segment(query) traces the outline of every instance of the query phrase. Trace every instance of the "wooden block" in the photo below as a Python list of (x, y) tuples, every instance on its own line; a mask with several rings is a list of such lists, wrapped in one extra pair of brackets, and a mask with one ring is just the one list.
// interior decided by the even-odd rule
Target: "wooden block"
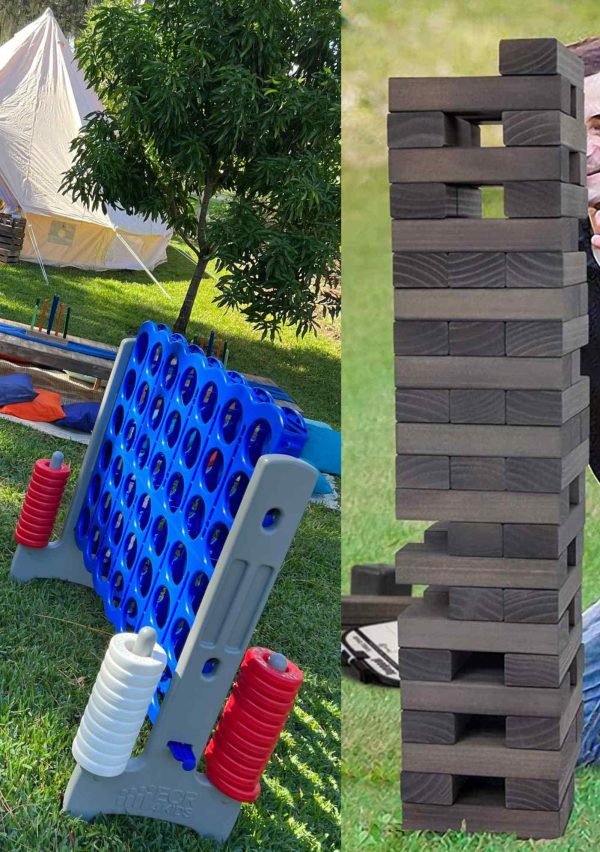
[(525, 38), (521, 39), (501, 39), (499, 45), (499, 69), (501, 75), (551, 75), (556, 74), (564, 76), (573, 85), (582, 88), (584, 78), (584, 64), (581, 58), (555, 38)]
[(506, 730), (505, 743), (508, 748), (556, 750), (562, 746), (581, 706), (581, 689), (572, 689), (569, 704), (561, 716), (548, 717), (517, 715), (506, 716)]
[(448, 269), (448, 285), (453, 288), (503, 288), (505, 284), (505, 254), (501, 252), (451, 252), (447, 255)]
[(516, 425), (544, 425), (549, 426), (561, 424), (583, 411), (589, 404), (589, 377), (584, 377), (563, 391), (526, 390), (528, 391), (509, 390), (506, 395), (506, 423)]
[(448, 527), (448, 523), (439, 521), (426, 528), (423, 534), (424, 543), (437, 547), (447, 547)]
[(394, 565), (375, 563), (369, 564), (355, 564), (351, 570), (351, 595), (400, 596), (410, 596), (412, 589), (410, 584), (400, 584), (396, 582), (395, 569)]
[(449, 423), (450, 412), (449, 401), (449, 391), (445, 389), (396, 389), (396, 421), (401, 422), (426, 423)]
[[(562, 458), (545, 459), (529, 458), (506, 458), (505, 481), (507, 491), (526, 492), (551, 492), (558, 493), (569, 487), (574, 478), (584, 471), (587, 465), (589, 456), (589, 442), (585, 441), (580, 444), (570, 453)], [(576, 484), (571, 503), (578, 503), (579, 489)]]
[(400, 320), (512, 320), (516, 321), (535, 320), (570, 320), (582, 314), (582, 293), (587, 291), (587, 283), (558, 289), (475, 289), (471, 290), (447, 289), (441, 292), (428, 290), (396, 290), (394, 295), (395, 317)]
[(447, 682), (451, 681), (469, 656), (468, 652), (458, 651), (453, 651), (446, 649), (433, 649), (399, 648), (399, 675), (401, 680), (405, 680)]
[(452, 805), (460, 785), (460, 779), (455, 776), (439, 773), (427, 773), (415, 771), (401, 771), (401, 790), (402, 800), (406, 802), (425, 802), (438, 805)]
[[(393, 256), (393, 282), (395, 288), (444, 288), (449, 286), (448, 279), (448, 255), (442, 252), (438, 253), (432, 252), (395, 252)], [(584, 275), (581, 281), (586, 280)]]
[[(539, 321), (532, 320), (524, 322), (510, 321), (506, 323), (506, 354), (513, 357), (559, 357), (586, 345), (588, 341), (588, 331), (589, 323), (587, 314), (564, 322), (559, 320)], [(449, 353), (452, 354), (452, 346)]]
[(450, 219), (430, 221), (426, 229), (421, 220), (392, 220), (392, 247), (395, 252), (424, 251), (428, 248), (433, 252), (457, 251), (462, 252), (477, 252), (486, 249), (490, 251), (515, 252), (537, 250), (542, 251), (558, 248), (565, 252), (575, 252), (578, 242), (578, 220), (574, 218), (534, 219)]
[(449, 391), (449, 418), (452, 423), (477, 424), (505, 424), (505, 391), (496, 389), (480, 390), (459, 389)]
[(586, 187), (557, 181), (523, 181), (517, 182), (509, 181), (504, 184), (504, 211), (506, 216), (510, 218), (551, 218), (563, 216), (580, 218), (584, 218), (587, 212), (587, 203), (588, 199)]
[[(454, 555), (448, 552), (447, 541), (439, 543), (409, 543), (396, 553), (396, 569), (398, 582), (444, 584), (455, 586), (471, 586), (476, 582), (478, 586), (495, 587), (509, 586), (515, 588), (560, 589), (567, 578), (567, 553), (566, 549), (557, 559), (531, 559), (503, 558), (501, 553), (496, 557), (467, 556), (463, 554)], [(501, 551), (498, 545), (496, 552)]]
[(563, 785), (573, 783), (573, 773), (571, 772), (564, 781), (562, 786), (557, 780), (541, 779), (506, 779), (506, 804), (508, 809), (518, 809), (524, 814), (530, 811), (540, 811), (555, 812), (559, 810), (562, 799)]
[(571, 630), (568, 644), (560, 654), (547, 654), (507, 653), (504, 658), (504, 681), (506, 686), (515, 687), (532, 687), (550, 689), (558, 689), (565, 677), (569, 677), (570, 683), (579, 682), (580, 677), (575, 681), (576, 674), (581, 676), (582, 668), (580, 664), (581, 625), (577, 625)]
[(503, 528), (503, 541), (504, 555), (508, 557), (519, 558), (555, 559), (562, 553), (583, 527), (585, 515), (584, 506), (577, 506), (572, 508), (568, 519), (563, 523), (559, 525), (529, 524), (506, 524)]
[(440, 78), (390, 78), (389, 83), (389, 107), (391, 112), (409, 112), (440, 111), (478, 119), (499, 120), (503, 112), (509, 110), (558, 110), (572, 115), (572, 84), (559, 74), (540, 77), (506, 76)]
[[(453, 321), (449, 323), (449, 354), (457, 356), (500, 356), (505, 354), (505, 324), (501, 321)], [(406, 354), (432, 354), (430, 353), (415, 353)]]
[(436, 356), (404, 356), (395, 358), (395, 380), (398, 388), (450, 388), (462, 390), (471, 389), (536, 389), (563, 390), (573, 383), (573, 361), (569, 355), (561, 358), (528, 358), (460, 356), (449, 356), (441, 358)]
[(570, 182), (585, 187), (587, 170), (586, 165), (586, 157), (584, 153), (578, 152), (571, 152), (569, 165), (570, 171)]
[(447, 744), (455, 743), (465, 728), (468, 721), (466, 716), (448, 712), (412, 711), (408, 710), (401, 713), (402, 737), (403, 742)]
[(510, 622), (545, 623), (557, 623), (560, 615), (558, 611), (558, 590), (540, 590), (504, 589), (504, 620)]
[[(404, 648), (435, 649), (444, 648), (452, 650), (491, 652), (505, 654), (505, 674), (506, 670), (506, 656), (558, 656), (568, 647), (570, 639), (579, 646), (581, 639), (581, 624), (570, 627), (567, 611), (557, 625), (453, 620), (449, 618), (447, 605), (432, 601), (417, 600), (414, 604), (406, 609), (398, 619), (399, 647)], [(529, 649), (530, 655), (519, 655), (523, 648)]]
[(586, 150), (586, 132), (584, 123), (559, 111), (535, 111), (507, 111), (502, 114), (503, 142), (505, 146), (564, 146), (572, 150), (583, 152)]
[(501, 557), (503, 553), (503, 539), (502, 526), (497, 523), (454, 522), (448, 524), (447, 551), (449, 555), (454, 556)]
[[(509, 181), (557, 181), (572, 182), (570, 153), (576, 156), (578, 152), (570, 152), (568, 148), (554, 147), (516, 147), (466, 148), (450, 147), (439, 149), (410, 149), (389, 151), (389, 183), (422, 183), (434, 180), (441, 183), (497, 186)], [(482, 244), (475, 250), (486, 250)]]
[(449, 617), (453, 619), (481, 621), (502, 621), (504, 604), (503, 589), (499, 588), (464, 587), (451, 587), (449, 591)]
[(428, 183), (414, 184), (392, 184), (390, 188), (390, 207), (392, 219), (432, 219), (455, 218), (476, 218), (482, 216), (482, 198), (481, 191), (478, 187), (454, 186), (442, 183)]
[[(451, 774), (486, 777), (518, 778), (531, 778), (552, 780), (565, 782), (565, 774), (573, 771), (577, 748), (575, 723), (573, 722), (563, 745), (557, 750), (521, 749), (517, 757), (512, 749), (507, 748), (504, 741), (504, 725), (496, 726), (493, 717), (480, 716), (474, 719), (472, 724), (456, 744), (446, 745), (404, 742), (402, 752), (403, 768), (408, 771), (441, 772)], [(507, 807), (516, 807), (516, 797), (507, 795)]]
[(539, 458), (560, 458), (580, 444), (580, 424), (577, 417), (559, 427), (467, 425), (455, 424), (419, 424), (399, 423), (396, 427), (397, 449), (402, 454), (461, 456), (509, 456)]
[[(517, 524), (526, 521), (530, 524), (549, 525), (558, 525), (566, 521), (570, 509), (568, 489), (558, 493), (531, 493), (500, 491), (472, 491), (428, 488), (422, 484), (417, 488), (399, 487), (396, 491), (396, 518), (408, 520), (433, 520), (442, 517), (452, 522), (471, 522)], [(428, 481), (429, 471), (423, 473), (421, 483)]]
[(397, 320), (394, 324), (394, 351), (396, 355), (447, 355), (449, 347), (449, 336), (448, 323), (443, 321), (405, 321)]
[(460, 146), (469, 147), (479, 144), (479, 136), (477, 126), (457, 117), (448, 115), (441, 111), (430, 112), (390, 113), (387, 118), (387, 139), (389, 148), (438, 148), (448, 146)]
[(453, 806), (424, 803), (404, 803), (403, 808), (402, 828), (406, 831), (432, 830), (437, 832), (456, 831), (472, 833), (483, 832), (498, 832), (515, 835), (521, 839), (550, 839), (560, 837), (564, 832), (573, 806), (574, 786), (572, 781), (558, 811), (507, 809), (505, 805), (503, 785), (478, 783), (465, 784), (459, 792)]
[(506, 489), (505, 462), (504, 457), (475, 457), (455, 456), (450, 459), (450, 488), (458, 490), (477, 491), (502, 491)]
[(563, 253), (555, 251), (541, 252), (511, 252), (506, 255), (506, 286), (510, 288), (552, 288), (569, 286), (587, 281), (586, 257), (585, 253), (576, 251)]
[(346, 629), (357, 626), (362, 626), (395, 620), (401, 612), (411, 606), (416, 599), (409, 596), (365, 595), (342, 595), (341, 611), (342, 627)]
[(429, 455), (398, 455), (396, 459), (396, 479), (398, 488), (415, 489), (450, 489), (450, 466), (448, 457)]

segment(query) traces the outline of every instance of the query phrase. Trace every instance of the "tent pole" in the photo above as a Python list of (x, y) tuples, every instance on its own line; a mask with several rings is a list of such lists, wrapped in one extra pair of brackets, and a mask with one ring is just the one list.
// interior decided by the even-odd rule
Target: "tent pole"
[(46, 285), (50, 286), (50, 284), (41, 255), (38, 245), (34, 230), (32, 225), (28, 221), (27, 226), (30, 231), (31, 241), (38, 260), (39, 265)]
[(113, 227), (115, 235), (137, 261), (151, 279), (168, 299), (172, 301), (172, 298), (158, 280), (147, 267), (128, 243), (119, 233), (116, 227), (114, 225)]

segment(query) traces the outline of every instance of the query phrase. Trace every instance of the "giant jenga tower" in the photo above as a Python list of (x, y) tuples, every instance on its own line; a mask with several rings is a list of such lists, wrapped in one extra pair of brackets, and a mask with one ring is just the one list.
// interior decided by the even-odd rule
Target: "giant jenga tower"
[[(397, 430), (397, 517), (435, 521), (420, 543), (406, 545), (397, 555), (397, 582), (429, 585), (423, 597), (399, 618), (403, 750), (402, 793), (405, 829), (517, 832), (520, 837), (547, 838), (562, 834), (572, 807), (582, 708), (581, 581), (585, 473), (588, 457), (588, 379), (581, 377), (579, 352), (588, 335), (586, 257), (578, 251), (579, 219), (586, 215), (585, 125), (583, 119), (583, 65), (555, 39), (501, 41), (499, 77), (390, 80), (389, 155), (394, 263)], [(482, 219), (481, 186), (503, 186), (506, 219)], [(504, 147), (481, 148), (479, 124), (502, 123)]]

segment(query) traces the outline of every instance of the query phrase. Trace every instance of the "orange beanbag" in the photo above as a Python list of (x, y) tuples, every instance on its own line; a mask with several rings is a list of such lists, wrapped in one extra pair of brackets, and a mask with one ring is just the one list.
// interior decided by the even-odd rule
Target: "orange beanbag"
[(16, 403), (0, 407), (0, 413), (10, 415), (21, 419), (40, 422), (52, 422), (64, 417), (65, 413), (61, 406), (61, 399), (59, 394), (44, 390), (36, 390), (37, 395), (35, 399), (30, 402)]

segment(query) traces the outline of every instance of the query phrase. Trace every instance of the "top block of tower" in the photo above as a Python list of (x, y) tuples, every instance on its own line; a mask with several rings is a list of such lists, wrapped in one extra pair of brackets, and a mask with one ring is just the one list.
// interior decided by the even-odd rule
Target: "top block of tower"
[(528, 75), (529, 76), (560, 75), (566, 78), (572, 84), (579, 87), (583, 85), (584, 77), (584, 64), (582, 59), (554, 38), (542, 38), (538, 39), (525, 39), (501, 40), (499, 47), (499, 66), (500, 74), (504, 76)]

